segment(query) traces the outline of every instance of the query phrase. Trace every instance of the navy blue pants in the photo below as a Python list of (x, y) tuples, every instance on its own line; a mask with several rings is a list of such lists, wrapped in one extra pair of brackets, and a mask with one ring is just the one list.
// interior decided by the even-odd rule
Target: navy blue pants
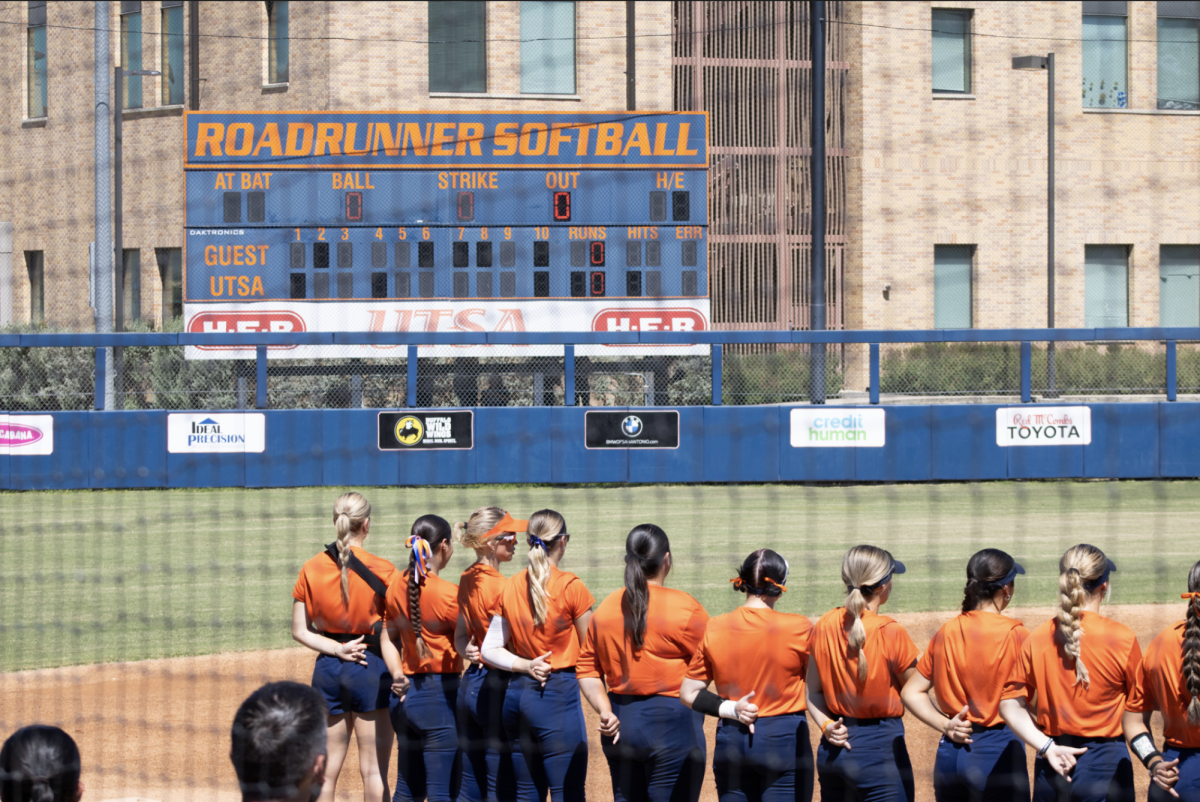
[(849, 731), (850, 749), (830, 746), (822, 737), (818, 745), (816, 764), (822, 802), (913, 802), (915, 793), (913, 771), (905, 743), (902, 718), (882, 719), (844, 719)]
[(511, 676), (511, 672), (471, 664), (460, 686), (457, 702), (460, 748), (462, 755), (462, 782), (459, 798), (462, 802), (503, 802), (514, 799), (516, 786), (511, 750), (502, 722), (504, 696)]
[(1078, 757), (1069, 782), (1054, 771), (1046, 759), (1035, 760), (1033, 801), (1038, 802), (1133, 802), (1135, 798), (1132, 765), (1124, 738), (1089, 739), (1070, 736), (1056, 736), (1055, 740), (1057, 744), (1077, 748), (1086, 747), (1088, 751)]
[(388, 706), (392, 678), (382, 658), (372, 652), (366, 652), (367, 665), (344, 661), (335, 656), (321, 654), (316, 659), (311, 684), (324, 698), (331, 715), (372, 712)]
[(1181, 749), (1167, 745), (1162, 749), (1164, 760), (1169, 761), (1179, 759), (1179, 779), (1174, 789), (1179, 795), (1179, 801), (1151, 781), (1148, 798), (1149, 802), (1172, 802), (1200, 800), (1200, 748)]
[(543, 802), (548, 792), (553, 802), (572, 802), (584, 800), (587, 769), (587, 739), (578, 684), (574, 669), (553, 672), (543, 688), (531, 676), (514, 674), (507, 689), (503, 709), (504, 728), (510, 740), (517, 783), (517, 799), (521, 802)]
[(1004, 725), (996, 728), (972, 733), (972, 744), (957, 744), (943, 737), (939, 743), (934, 767), (933, 782), (936, 802), (1029, 802), (1031, 793), (1026, 755), (1024, 744)]
[(723, 802), (810, 802), (813, 794), (813, 758), (805, 713), (757, 718), (753, 735), (744, 724), (725, 719), (721, 720), (716, 735), (713, 768), (719, 799)]
[(390, 717), (397, 736), (398, 754), (398, 773), (393, 802), (451, 802), (457, 797), (461, 778), (456, 716), (456, 703), (461, 677), (457, 674), (428, 673), (409, 676), (410, 686), (402, 703), (394, 694), (390, 701)]
[(609, 766), (615, 802), (697, 802), (702, 788), (706, 747), (703, 730), (703, 714), (687, 709), (677, 697), (610, 694), (609, 699), (614, 713), (621, 723), (620, 736), (615, 745), (611, 737), (601, 736), (602, 747)]

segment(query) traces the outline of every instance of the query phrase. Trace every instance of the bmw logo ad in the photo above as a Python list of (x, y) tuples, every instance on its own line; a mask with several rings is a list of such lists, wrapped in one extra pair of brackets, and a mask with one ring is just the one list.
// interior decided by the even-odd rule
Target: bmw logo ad
[(675, 410), (640, 410), (636, 412), (622, 411), (589, 410), (585, 414), (585, 446), (589, 449), (674, 449), (679, 447), (679, 412)]

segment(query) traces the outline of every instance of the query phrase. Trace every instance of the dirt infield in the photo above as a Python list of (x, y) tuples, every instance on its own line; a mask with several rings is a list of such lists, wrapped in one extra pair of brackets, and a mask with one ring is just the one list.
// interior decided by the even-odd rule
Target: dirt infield
[[(39, 722), (60, 725), (76, 738), (83, 754), (86, 800), (157, 800), (164, 802), (199, 800), (240, 801), (228, 756), (230, 722), (240, 701), (263, 682), (285, 679), (307, 682), (312, 674), (313, 654), (302, 648), (265, 652), (251, 652), (0, 674), (0, 734), (6, 735), (24, 724)], [(1159, 631), (1181, 617), (1178, 605), (1113, 605), (1104, 613), (1134, 628), (1144, 647)], [(918, 799), (932, 799), (931, 768), (937, 741), (936, 734), (910, 716), (906, 720), (908, 746), (915, 767)], [(600, 800), (612, 798), (607, 769), (595, 732), (595, 718), (585, 703), (584, 708), (593, 736), (590, 751), (588, 797)], [(896, 614), (922, 649), (938, 627), (954, 613)], [(349, 756), (338, 786), (338, 799), (362, 799), (355, 753)], [(1038, 624), (1052, 614), (1048, 608), (1029, 608), (1013, 612), (1028, 624)], [(717, 799), (710, 769), (702, 799), (713, 802)], [(1137, 764), (1138, 798), (1145, 797), (1146, 773)], [(711, 753), (716, 720), (709, 720), (706, 729)], [(389, 777), (396, 776), (394, 761)], [(1156, 740), (1162, 737), (1156, 724)]]

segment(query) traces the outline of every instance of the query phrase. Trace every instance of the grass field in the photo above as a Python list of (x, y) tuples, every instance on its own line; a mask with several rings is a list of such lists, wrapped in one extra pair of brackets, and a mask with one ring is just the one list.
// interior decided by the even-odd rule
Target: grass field
[[(1117, 562), (1114, 603), (1177, 602), (1188, 568), (1200, 555), (1194, 532), (1200, 513), (1200, 482), (1003, 483), (853, 487), (763, 486), (699, 486), (364, 488), (375, 508), (368, 550), (406, 566), (402, 544), (413, 518), (431, 512), (459, 521), (480, 505), (498, 504), (523, 517), (544, 506), (564, 513), (572, 536), (564, 566), (582, 577), (598, 599), (622, 585), (624, 536), (636, 523), (658, 522), (671, 536), (675, 569), (667, 583), (692, 593), (715, 615), (741, 602), (728, 588), (733, 569), (748, 552), (767, 545), (789, 558), (793, 573), (779, 609), (815, 615), (841, 602), (839, 564), (846, 547), (867, 541), (890, 549), (910, 570), (897, 581), (889, 609), (900, 611), (955, 609), (961, 599), (965, 562), (971, 553), (988, 545), (1009, 550), (1030, 570), (1017, 584), (1017, 604), (1044, 605), (1055, 603), (1058, 558), (1069, 545), (1085, 540), (1101, 547)], [(331, 505), (341, 488), (314, 489), (31, 492), (0, 494), (0, 671), (289, 646), (291, 587), (301, 563), (333, 538)], [(447, 575), (455, 578), (474, 556), (459, 549)], [(505, 573), (524, 567), (523, 551)]]

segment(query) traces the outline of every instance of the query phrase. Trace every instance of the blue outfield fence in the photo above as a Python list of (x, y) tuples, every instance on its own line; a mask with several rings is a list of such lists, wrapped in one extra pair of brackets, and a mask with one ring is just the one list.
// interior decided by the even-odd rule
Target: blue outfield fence
[[(258, 412), (138, 410), (0, 414), (0, 488), (13, 490), (84, 488), (476, 484), (480, 483), (717, 482), (894, 482), (1058, 478), (1171, 478), (1200, 476), (1200, 403), (1176, 401), (1175, 342), (1200, 340), (1200, 329), (1151, 329), (757, 332), (565, 334), (427, 333), (176, 334), (164, 333), (0, 335), (0, 347), (95, 347), (97, 387), (104, 388), (105, 348), (117, 346), (256, 345)], [(566, 407), (479, 407), (468, 410), (414, 408), (419, 344), (564, 344)], [(267, 346), (299, 344), (408, 345), (409, 415), (382, 415), (379, 409), (266, 410)], [(869, 404), (721, 406), (722, 346), (747, 343), (870, 344)], [(898, 343), (1021, 341), (1021, 397), (1023, 404), (922, 404), (879, 406), (879, 344)], [(713, 396), (711, 405), (672, 407), (574, 407), (574, 344), (701, 343), (713, 345)], [(1166, 400), (1123, 403), (1031, 403), (1031, 342), (1115, 341), (1166, 341)], [(663, 411), (674, 413), (658, 434), (642, 428)]]

